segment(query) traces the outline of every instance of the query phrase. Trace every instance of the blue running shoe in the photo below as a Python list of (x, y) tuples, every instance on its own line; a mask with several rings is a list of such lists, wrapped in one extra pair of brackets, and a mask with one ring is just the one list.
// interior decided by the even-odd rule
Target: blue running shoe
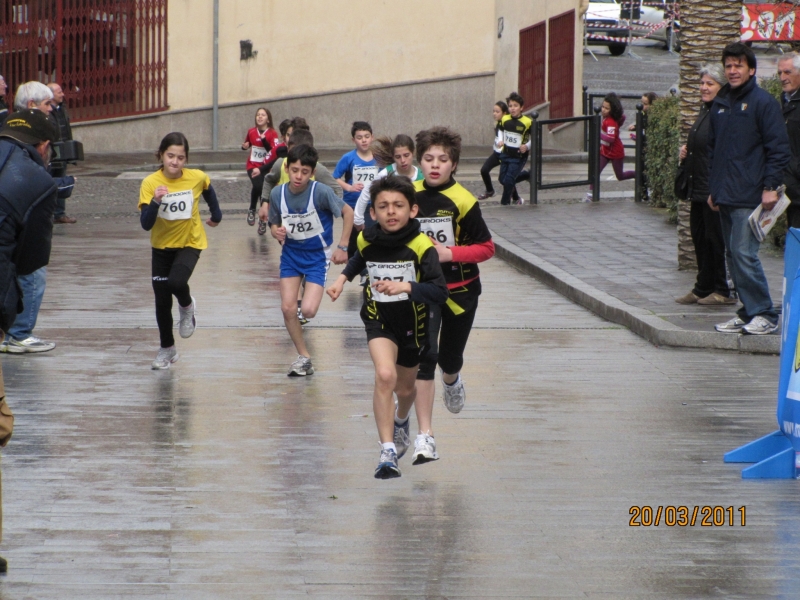
[(397, 459), (397, 455), (395, 451), (390, 449), (382, 449), (378, 466), (375, 471), (374, 477), (377, 479), (388, 479), (400, 477), (401, 473), (398, 467)]
[(398, 460), (403, 457), (411, 443), (409, 434), (410, 418), (407, 417), (404, 424), (398, 425), (395, 420), (394, 427), (394, 433), (393, 440), (397, 449), (397, 458)]

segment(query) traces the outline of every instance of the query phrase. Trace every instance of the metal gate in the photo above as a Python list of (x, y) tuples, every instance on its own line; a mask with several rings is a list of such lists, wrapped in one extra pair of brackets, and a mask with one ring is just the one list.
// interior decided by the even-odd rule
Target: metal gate
[(546, 53), (546, 23), (542, 22), (519, 31), (519, 71), (518, 86), (519, 94), (524, 98), (526, 108), (538, 105), (545, 101), (545, 75)]
[(167, 0), (13, 0), (0, 3), (0, 73), (5, 77), (11, 93), (19, 84), (32, 80), (60, 83), (66, 95), (72, 121), (89, 120), (149, 113), (167, 109)]
[(549, 19), (549, 52), (548, 75), (548, 92), (550, 103), (549, 116), (553, 119), (572, 117), (574, 113), (574, 65), (575, 43), (575, 11), (571, 11)]

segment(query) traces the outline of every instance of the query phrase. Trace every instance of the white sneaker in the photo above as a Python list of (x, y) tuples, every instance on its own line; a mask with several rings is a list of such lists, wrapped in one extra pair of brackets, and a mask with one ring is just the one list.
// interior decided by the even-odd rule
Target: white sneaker
[(587, 203), (591, 203), (593, 200), (593, 194), (590, 190), (590, 192), (586, 192), (582, 200), (582, 202)]
[(310, 358), (307, 358), (299, 354), (298, 357), (292, 364), (288, 376), (293, 377), (300, 377), (314, 374), (314, 369)]
[(435, 439), (431, 436), (425, 433), (420, 433), (416, 438), (414, 444), (415, 449), (412, 458), (412, 464), (414, 465), (423, 464), (427, 462), (434, 461), (439, 459), (436, 449)]
[(746, 324), (743, 320), (738, 317), (734, 317), (728, 321), (715, 325), (716, 331), (723, 333), (733, 333), (738, 334), (742, 332)]
[(168, 348), (160, 348), (156, 357), (152, 364), (152, 370), (160, 370), (169, 369), (171, 364), (176, 362), (179, 357), (175, 346)]
[(451, 413), (458, 414), (463, 408), (466, 397), (463, 379), (459, 373), (457, 381), (451, 385), (445, 384), (442, 373), (443, 395), (443, 400), (446, 407)]
[(196, 329), (196, 302), (193, 296), (191, 306), (184, 308), (179, 306), (179, 333), (182, 338), (190, 338)]
[(756, 316), (747, 324), (743, 326), (743, 332), (753, 335), (765, 335), (773, 333), (778, 330), (779, 327), (777, 323), (774, 324), (764, 317), (760, 316)]
[(50, 351), (57, 345), (53, 342), (44, 341), (35, 336), (30, 336), (22, 340), (16, 340), (10, 337), (6, 338), (0, 345), (0, 352), (16, 354), (29, 353), (38, 353)]

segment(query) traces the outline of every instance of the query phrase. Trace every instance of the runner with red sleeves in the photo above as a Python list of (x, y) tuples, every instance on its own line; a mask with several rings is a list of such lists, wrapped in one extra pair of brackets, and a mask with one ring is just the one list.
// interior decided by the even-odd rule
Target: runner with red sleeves
[(255, 120), (255, 126), (248, 131), (245, 141), (241, 146), (243, 150), (250, 150), (246, 165), (246, 169), (252, 185), (250, 204), (247, 217), (247, 223), (251, 226), (255, 224), (257, 204), (262, 192), (264, 177), (269, 171), (277, 156), (274, 151), (279, 142), (277, 133), (273, 128), (272, 115), (268, 109), (262, 107), (257, 109)]

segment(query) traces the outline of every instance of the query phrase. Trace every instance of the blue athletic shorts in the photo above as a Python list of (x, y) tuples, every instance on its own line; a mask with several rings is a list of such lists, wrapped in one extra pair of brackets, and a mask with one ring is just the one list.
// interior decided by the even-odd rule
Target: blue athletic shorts
[(328, 270), (330, 265), (330, 247), (322, 249), (310, 250), (301, 250), (284, 246), (281, 256), (280, 267), (280, 278), (299, 277), (305, 277), (307, 282), (314, 283), (324, 287)]

